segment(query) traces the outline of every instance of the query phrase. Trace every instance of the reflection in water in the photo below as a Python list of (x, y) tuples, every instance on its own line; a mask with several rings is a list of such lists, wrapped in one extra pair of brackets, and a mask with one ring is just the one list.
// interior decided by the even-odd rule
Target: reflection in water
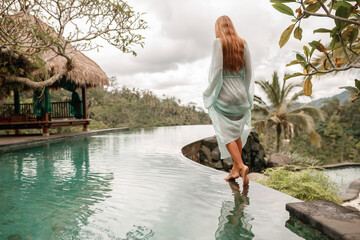
[(286, 227), (299, 236), (305, 239), (311, 239), (324, 240), (328, 240), (329, 238), (325, 236), (316, 230), (310, 227), (291, 217), (290, 218), (285, 224)]
[(221, 210), (221, 214), (219, 218), (218, 228), (215, 234), (216, 240), (247, 239), (251, 239), (255, 237), (251, 230), (252, 226), (250, 223), (253, 219), (251, 215), (244, 210), (247, 204), (249, 206), (249, 199), (247, 196), (249, 186), (244, 186), (242, 194), (240, 192), (240, 188), (239, 184), (235, 181), (229, 181), (230, 188), (232, 189), (234, 198), (234, 202), (227, 201), (223, 202)]
[(82, 226), (87, 224), (87, 220), (97, 209), (92, 209), (92, 205), (105, 199), (111, 189), (112, 172), (100, 174), (90, 170), (89, 157), (89, 141), (85, 139), (75, 145), (71, 140), (65, 144), (51, 144), (15, 153), (8, 153), (0, 156), (0, 190), (1, 198), (6, 201), (0, 201), (0, 238), (15, 235), (31, 239), (62, 239), (76, 236)]

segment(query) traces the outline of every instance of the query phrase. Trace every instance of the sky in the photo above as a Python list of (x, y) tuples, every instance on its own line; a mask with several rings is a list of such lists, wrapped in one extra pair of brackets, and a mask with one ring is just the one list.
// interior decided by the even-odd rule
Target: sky
[[(166, 96), (179, 98), (182, 104), (194, 103), (198, 106), (203, 108), (202, 94), (207, 86), (212, 47), (215, 36), (214, 28), (216, 19), (224, 14), (231, 18), (240, 37), (246, 40), (250, 49), (255, 76), (255, 80), (271, 80), (272, 72), (277, 71), (282, 79), (284, 73), (302, 71), (298, 66), (286, 67), (284, 66), (295, 58), (295, 51), (302, 51), (302, 46), (313, 40), (323, 39), (322, 43), (326, 43), (329, 39), (327, 34), (312, 34), (314, 29), (322, 27), (332, 26), (332, 21), (324, 18), (314, 18), (310, 21), (303, 21), (301, 25), (304, 31), (302, 42), (292, 37), (286, 45), (280, 49), (278, 42), (283, 31), (291, 24), (291, 17), (280, 13), (273, 8), (269, 0), (151, 0), (128, 0), (129, 5), (137, 12), (144, 12), (143, 19), (148, 22), (149, 28), (138, 33), (146, 37), (144, 48), (134, 47), (138, 55), (125, 54), (116, 48), (106, 44), (98, 50), (84, 53), (97, 62), (109, 77), (116, 77), (118, 85), (143, 90), (150, 90), (160, 97)], [(313, 79), (313, 90), (312, 99), (304, 97), (301, 101), (308, 102), (315, 99), (332, 96), (343, 91), (340, 86), (354, 85), (355, 72), (332, 76), (328, 75), (319, 79)], [(264, 94), (257, 86), (254, 93), (264, 99)], [(302, 81), (302, 77), (288, 81), (295, 82)]]

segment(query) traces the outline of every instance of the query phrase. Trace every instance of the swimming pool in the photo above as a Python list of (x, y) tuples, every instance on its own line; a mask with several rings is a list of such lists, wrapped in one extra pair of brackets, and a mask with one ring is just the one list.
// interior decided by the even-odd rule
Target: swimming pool
[(0, 162), (0, 239), (21, 237), (23, 239), (179, 239), (207, 240), (212, 239), (302, 239), (285, 225), (289, 217), (284, 205), (289, 202), (298, 202), (294, 198), (251, 181), (248, 191), (234, 183), (230, 184), (223, 180), (227, 173), (206, 167), (189, 160), (182, 155), (181, 148), (187, 144), (214, 134), (212, 126), (191, 126), (169, 127), (126, 132), (117, 132), (37, 146), (1, 154)]
[(358, 179), (360, 179), (360, 166), (352, 166), (350, 167), (341, 167), (328, 169), (324, 170), (324, 173), (330, 177), (330, 179), (334, 181), (337, 185), (340, 193), (344, 194), (352, 182)]

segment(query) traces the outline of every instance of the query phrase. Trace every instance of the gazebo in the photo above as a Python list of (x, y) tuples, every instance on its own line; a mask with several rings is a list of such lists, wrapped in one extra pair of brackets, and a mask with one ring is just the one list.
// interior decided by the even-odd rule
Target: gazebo
[[(51, 85), (40, 89), (32, 89), (28, 87), (21, 88), (27, 91), (33, 90), (33, 103), (21, 103), (20, 95), (18, 88), (14, 88), (10, 81), (2, 80), (2, 88), (6, 87), (9, 94), (13, 90), (14, 104), (4, 104), (0, 105), (0, 129), (14, 129), (18, 135), (21, 129), (42, 129), (43, 135), (49, 135), (49, 129), (54, 128), (68, 126), (83, 126), (83, 131), (87, 131), (90, 120), (87, 113), (86, 92), (87, 88), (108, 85), (109, 80), (105, 73), (96, 63), (79, 51), (69, 44), (66, 49), (67, 56), (71, 58), (73, 67), (62, 76), (62, 78)], [(38, 56), (45, 61), (45, 71), (49, 77), (62, 73), (67, 67), (67, 60), (62, 56), (57, 55), (51, 50), (47, 50)], [(72, 94), (71, 100), (66, 102), (51, 102), (51, 97), (48, 89), (58, 89), (63, 88), (73, 93)], [(34, 76), (45, 78), (44, 71), (37, 70), (31, 74)], [(81, 89), (81, 97), (75, 90)]]

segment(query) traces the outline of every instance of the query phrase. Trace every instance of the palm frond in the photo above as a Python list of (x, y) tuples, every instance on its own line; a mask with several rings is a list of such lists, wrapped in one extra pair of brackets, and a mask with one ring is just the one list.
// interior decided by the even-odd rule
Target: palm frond
[(304, 128), (306, 132), (310, 133), (310, 132), (314, 130), (315, 125), (314, 121), (312, 117), (302, 112), (298, 113), (292, 113), (287, 115), (287, 117), (288, 121), (294, 124), (294, 126), (296, 126)]
[(324, 117), (323, 113), (319, 108), (312, 106), (306, 105), (308, 106), (304, 106), (291, 110), (288, 114), (297, 113), (303, 112), (310, 116), (314, 118), (321, 119), (319, 120), (324, 121)]
[(295, 101), (301, 96), (305, 96), (305, 94), (303, 90), (300, 91), (294, 94), (290, 100), (290, 102), (294, 102)]
[(252, 112), (256, 114), (259, 113), (263, 115), (261, 116), (268, 116), (270, 112), (269, 111), (267, 108), (256, 104), (254, 104), (254, 108)]
[(256, 95), (254, 95), (254, 102), (256, 102), (263, 105), (266, 105), (266, 103), (261, 99), (262, 98)]
[(259, 85), (266, 95), (270, 102), (272, 106), (276, 106), (276, 98), (277, 98), (275, 93), (271, 85), (268, 81), (255, 81), (255, 83)]
[(314, 130), (310, 132), (309, 137), (309, 141), (317, 147), (320, 148), (321, 146), (321, 136)]

